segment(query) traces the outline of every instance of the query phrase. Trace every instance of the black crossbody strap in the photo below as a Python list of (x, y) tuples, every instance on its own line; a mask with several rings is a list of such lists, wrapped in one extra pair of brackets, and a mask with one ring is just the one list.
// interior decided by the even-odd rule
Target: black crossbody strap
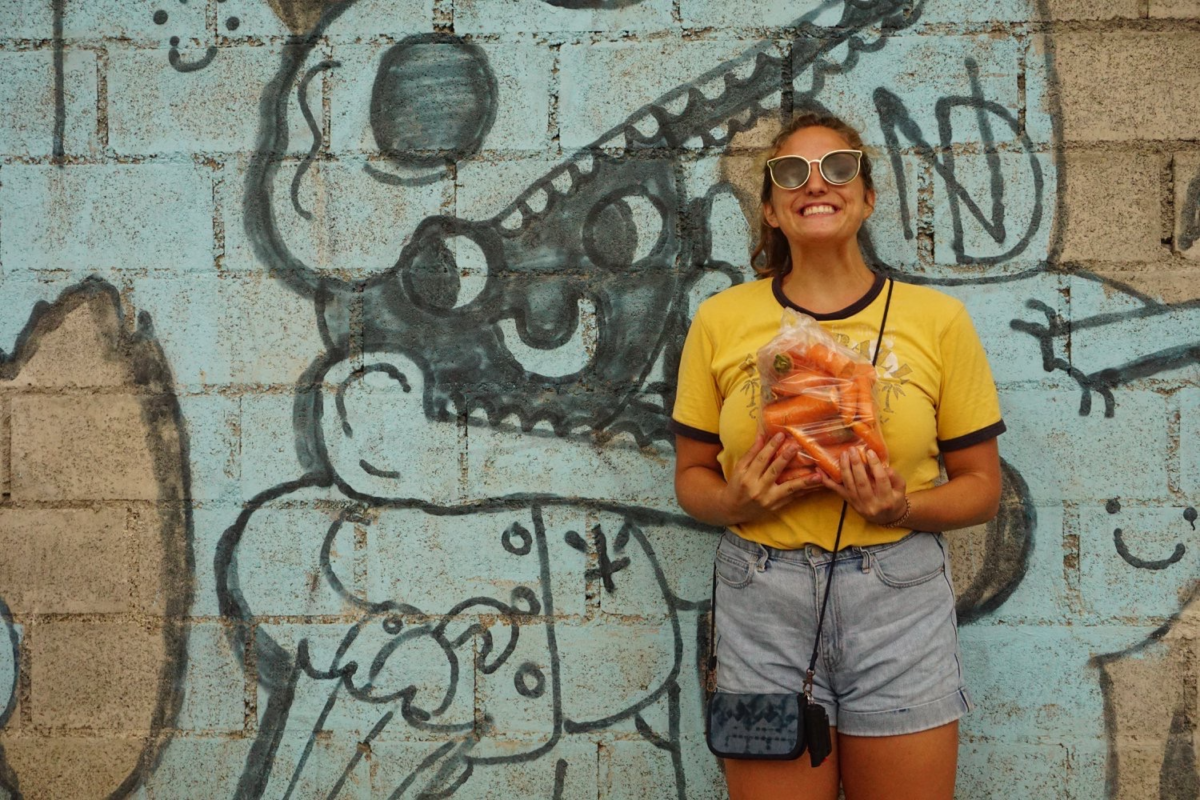
[[(826, 609), (830, 594), (836, 557), (840, 549), (840, 541), (848, 506), (847, 502), (843, 501), (833, 549), (828, 566), (825, 591), (823, 596), (813, 648), (804, 684), (804, 692), (811, 702), (811, 689), (818, 655)], [(876, 345), (872, 359), (872, 367), (877, 364), (891, 301), (894, 282), (889, 279), (888, 290)], [(715, 602), (715, 586), (713, 597)]]

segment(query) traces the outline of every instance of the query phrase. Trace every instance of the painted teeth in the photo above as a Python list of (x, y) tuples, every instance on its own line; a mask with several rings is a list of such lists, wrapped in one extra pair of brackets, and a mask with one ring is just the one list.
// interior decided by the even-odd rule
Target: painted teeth
[(700, 91), (706, 99), (714, 100), (720, 97), (725, 91), (725, 82), (724, 75), (720, 75), (699, 86)]
[(526, 204), (532, 213), (539, 214), (547, 207), (549, 196), (543, 187), (538, 187), (529, 193), (525, 200)]
[(659, 130), (659, 123), (652, 114), (650, 114), (633, 123), (633, 127), (641, 137), (648, 139), (655, 135)]
[(688, 96), (686, 92), (681, 92), (663, 102), (663, 108), (669, 113), (674, 116), (679, 116), (684, 112), (688, 105)]
[(573, 181), (569, 170), (562, 170), (551, 180), (551, 184), (558, 193), (562, 194), (566, 194), (573, 185)]
[(500, 221), (501, 227), (512, 231), (518, 230), (522, 227), (524, 220), (523, 215), (519, 209), (514, 209), (509, 215)]
[(587, 175), (592, 173), (595, 167), (593, 154), (584, 150), (577, 158), (574, 163), (581, 175)]

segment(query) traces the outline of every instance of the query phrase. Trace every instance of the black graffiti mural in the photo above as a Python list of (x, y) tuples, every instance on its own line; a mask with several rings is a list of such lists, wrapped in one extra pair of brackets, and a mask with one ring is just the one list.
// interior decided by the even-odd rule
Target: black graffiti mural
[[(565, 736), (630, 728), (671, 763), (671, 796), (688, 796), (681, 716), (698, 717), (698, 667), (683, 657), (701, 650), (707, 591), (682, 596), (668, 578), (656, 542), (692, 536), (697, 564), (708, 558), (713, 533), (680, 514), (671, 499), (621, 499), (656, 459), (670, 456), (671, 382), (689, 318), (689, 297), (702, 285), (745, 280), (744, 268), (714, 256), (713, 214), (727, 187), (690, 185), (678, 156), (694, 144), (714, 149), (799, 107), (821, 107), (826, 79), (853, 71), (889, 41), (863, 33), (873, 29), (900, 31), (920, 18), (922, 3), (846, 4), (838, 24), (794, 40), (783, 57), (759, 45), (657, 98), (527, 186), (490, 219), (427, 216), (377, 273), (354, 279), (355, 264), (303, 256), (288, 219), (310, 221), (315, 209), (301, 198), (325, 147), (307, 90), (314, 75), (344, 68), (314, 47), (352, 3), (328, 7), (309, 39), (289, 47), (262, 100), (260, 138), (247, 180), (244, 225), (267, 272), (313, 301), (326, 351), (299, 381), (294, 409), (300, 476), (254, 498), (222, 539), (215, 563), (222, 613), (235, 623), (235, 643), (269, 697), (237, 796), (287, 796), (313, 776), (313, 743), (348, 714), (370, 742), (401, 729), (436, 741), (387, 788), (393, 797), (469, 795), (483, 772), (546, 760), (544, 795), (557, 797), (575, 770)], [(364, 163), (363, 175), (400, 191), (434, 182), (483, 145), (496, 115), (497, 82), (483, 52), (457, 37), (421, 35), (394, 44), (379, 58), (370, 99), (370, 129), (379, 156)], [(1019, 583), (1031, 551), (1034, 516), (1021, 475), (1005, 467), (1005, 514), (983, 533), (986, 567), (969, 576), (959, 610), (967, 621), (998, 607)], [(1043, 218), (1009, 220), (997, 182), (988, 209), (955, 179), (955, 162), (927, 141), (898, 96), (879, 97), (880, 113), (938, 164), (959, 206), (1017, 254), (1028, 248)], [(650, 642), (613, 638), (595, 677), (605, 694), (604, 709), (589, 707), (582, 626), (561, 615), (582, 584), (593, 587), (601, 607), (626, 602), (647, 622)], [(289, 530), (307, 531), (320, 576), (261, 562), (285, 514)], [(383, 541), (390, 562), (406, 564), (391, 587), (363, 587), (341, 555)], [(294, 610), (301, 596), (312, 610), (358, 608), (358, 623), (277, 627), (255, 621)], [(462, 448), (503, 459), (494, 485), (460, 486)], [(984, 132), (1011, 120), (975, 86), (974, 95), (945, 100), (945, 109), (971, 108)], [(483, 586), (471, 565), (426, 554), (451, 551), (481, 553), (506, 588)], [(289, 118), (302, 117), (314, 140), (306, 159), (289, 161)], [(350, 746), (321, 792), (336, 790), (362, 765), (361, 751)], [(435, 597), (419, 589), (418, 573), (432, 569), (444, 578)], [(481, 711), (473, 714), (466, 686), (473, 679)], [(807, 92), (791, 88), (801, 73), (814, 77)], [(962, 246), (963, 268), (1002, 262), (973, 260)], [(825, 3), (797, 23), (803, 29), (830, 5)], [(639, 682), (622, 671), (627, 663), (643, 667)], [(1029, 171), (1039, 173), (1027, 138)]]
[[(93, 277), (63, 292), (53, 303), (39, 302), (19, 335), (12, 355), (0, 351), (0, 381), (16, 404), (25, 396), (49, 408), (47, 419), (60, 421), (70, 399), (47, 395), (47, 387), (103, 385), (126, 393), (133, 403), (114, 407), (105, 423), (130, 426), (138, 435), (124, 444), (146, 471), (138, 476), (158, 492), (154, 508), (140, 511), (149, 533), (139, 541), (146, 571), (127, 555), (124, 529), (94, 529), (86, 542), (85, 557), (118, 562), (112, 574), (86, 576), (68, 563), (82, 556), (76, 548), (43, 549), (36, 546), (5, 553), (7, 579), (0, 602), (0, 788), (7, 797), (46, 796), (48, 786), (86, 786), (116, 799), (134, 794), (154, 768), (174, 730), (183, 699), (180, 687), (186, 672), (187, 630), (185, 619), (193, 597), (192, 529), (187, 444), (171, 372), (147, 314), (139, 315), (135, 332), (125, 329), (121, 299), (114, 286)], [(115, 698), (139, 716), (132, 724), (147, 734), (137, 749), (85, 747), (86, 737), (69, 740), (75, 751), (62, 764), (33, 757), (17, 731), (8, 737), (5, 727), (14, 720), (21, 686), (28, 698), (30, 678), (56, 686), (68, 681), (86, 689), (72, 714), (96, 714)], [(139, 631), (122, 640), (106, 631), (122, 629), (122, 618), (114, 625), (85, 626), (70, 652), (39, 651), (37, 638), (52, 635), (53, 618), (78, 600), (55, 591), (108, 597), (135, 577), (142, 583), (141, 590), (161, 599), (139, 614)], [(103, 432), (85, 431), (67, 439), (44, 438), (40, 460), (69, 474), (78, 473), (90, 446), (89, 437), (103, 441)], [(63, 525), (55, 510), (36, 507), (19, 511), (28, 525), (42, 518)], [(57, 718), (61, 710), (39, 708), (39, 724), (59, 728), (79, 723)], [(77, 580), (67, 591), (52, 573), (73, 573)], [(120, 658), (123, 670), (99, 671), (93, 657), (106, 664)], [(22, 656), (17, 626), (32, 643)], [(66, 365), (56, 359), (69, 350), (73, 354)], [(118, 652), (133, 643), (132, 652)]]

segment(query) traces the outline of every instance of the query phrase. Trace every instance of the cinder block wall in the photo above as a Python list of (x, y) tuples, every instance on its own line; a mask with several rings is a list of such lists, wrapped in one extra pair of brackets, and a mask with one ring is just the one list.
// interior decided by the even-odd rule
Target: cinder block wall
[(866, 249), (877, 268), (964, 299), (992, 359), (1006, 419), (1004, 509), (994, 524), (951, 534), (965, 664), (979, 708), (963, 721), (959, 797), (1193, 797), (1197, 792), (1194, 592), (1200, 568), (1197, 356), (1200, 315), (1200, 6), (1193, 0), (879, 0), (869, 3), (756, 0), (0, 0), (0, 794), (15, 798), (220, 797), (721, 798), (722, 775), (703, 745), (701, 671), (714, 532), (689, 521), (673, 503), (669, 413), (675, 364), (690, 315), (707, 294), (754, 277), (748, 267), (762, 149), (793, 108), (824, 106), (860, 126), (873, 149), (880, 197)]

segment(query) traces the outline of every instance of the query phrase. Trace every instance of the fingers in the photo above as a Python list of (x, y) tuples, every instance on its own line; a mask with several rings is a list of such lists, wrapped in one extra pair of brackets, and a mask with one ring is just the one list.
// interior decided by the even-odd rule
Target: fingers
[(764, 443), (757, 453), (750, 461), (748, 465), (748, 471), (757, 476), (766, 472), (772, 460), (776, 455), (784, 440), (784, 433), (777, 433)]

